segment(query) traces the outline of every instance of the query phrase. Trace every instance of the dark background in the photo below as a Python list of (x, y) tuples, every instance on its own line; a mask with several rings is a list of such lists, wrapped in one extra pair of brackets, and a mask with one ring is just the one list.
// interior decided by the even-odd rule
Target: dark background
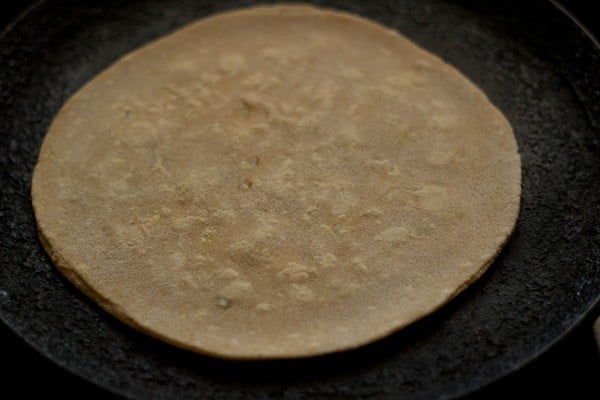
[[(468, 400), (519, 398), (526, 394), (540, 398), (568, 398), (584, 400), (600, 400), (600, 355), (593, 336), (592, 325), (597, 312), (586, 319), (568, 336), (541, 357), (515, 373), (469, 397)], [(119, 398), (82, 380), (59, 368), (32, 349), (20, 338), (0, 323), (0, 360), (3, 371), (0, 375), (0, 397), (5, 398), (18, 397), (7, 393), (18, 394), (19, 398), (55, 397), (65, 399), (117, 399)], [(600, 17), (594, 13), (597, 0), (565, 0), (560, 3), (582, 22), (596, 37), (600, 37)], [(0, 32), (23, 11), (36, 1), (29, 0), (13, 0), (8, 4), (0, 4)]]

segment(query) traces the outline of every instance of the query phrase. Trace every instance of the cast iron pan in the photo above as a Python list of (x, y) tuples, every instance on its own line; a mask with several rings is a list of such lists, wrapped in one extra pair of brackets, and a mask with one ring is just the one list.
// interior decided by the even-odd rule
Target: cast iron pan
[(394, 2), (314, 1), (363, 15), (397, 29), (422, 46), (449, 61), (480, 86), (513, 124), (522, 156), (523, 168), (522, 204), (516, 231), (502, 254), (483, 277), (441, 311), (388, 338), (355, 351), (304, 360), (268, 362), (225, 362), (182, 351), (133, 331), (103, 312), (57, 273), (38, 241), (30, 200), (31, 175), (42, 140), (51, 120), (67, 98), (88, 80), (126, 52), (202, 16), (251, 3), (247, 1), (226, 2), (190, 0), (162, 1), (41, 1), (0, 36), (0, 259), (0, 319), (40, 352), (67, 369), (114, 392), (133, 398), (315, 398), (333, 396), (340, 398), (445, 398), (467, 393), (510, 373), (548, 348), (573, 327), (597, 303), (600, 293), (600, 51), (583, 31), (548, 1), (472, 1), (410, 0)]

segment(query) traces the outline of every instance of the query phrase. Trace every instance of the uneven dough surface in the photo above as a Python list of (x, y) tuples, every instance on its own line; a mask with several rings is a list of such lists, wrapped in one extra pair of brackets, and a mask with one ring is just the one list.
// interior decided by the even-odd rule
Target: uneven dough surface
[(304, 6), (279, 5), (235, 11), (203, 19), (125, 56), (86, 85), (64, 105), (45, 138), (33, 179), (32, 198), (42, 243), (62, 273), (109, 312), (131, 326), (183, 348), (220, 357), (238, 359), (302, 357), (354, 348), (385, 336), (439, 308), (480, 275), (499, 252), (514, 227), (520, 205), (520, 159), (511, 125), (476, 86), (448, 65), (395, 32), (367, 20), (343, 13)]

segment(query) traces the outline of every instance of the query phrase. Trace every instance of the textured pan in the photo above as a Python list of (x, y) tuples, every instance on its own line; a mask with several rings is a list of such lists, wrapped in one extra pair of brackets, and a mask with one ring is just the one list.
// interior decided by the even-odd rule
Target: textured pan
[(396, 28), (421, 45), (450, 62), (485, 90), (514, 126), (523, 160), (523, 187), (521, 215), (514, 235), (503, 253), (481, 280), (441, 311), (402, 332), (366, 348), (344, 354), (292, 362), (234, 363), (217, 361), (176, 350), (123, 327), (82, 296), (55, 271), (38, 242), (29, 197), (30, 179), (41, 141), (54, 114), (70, 94), (122, 54), (189, 21), (242, 2), (218, 6), (207, 1), (170, 1), (41, 3), (0, 38), (0, 180), (2, 187), (0, 202), (0, 317), (37, 349), (70, 370), (116, 392), (136, 398), (212, 398), (323, 397), (329, 395), (360, 398), (369, 396), (413, 398), (451, 396), (473, 390), (519, 367), (565, 334), (597, 301), (600, 284), (599, 180), (600, 52), (571, 21), (545, 1), (519, 2), (472, 2), (412, 1), (376, 3), (339, 1), (327, 5), (359, 13)]

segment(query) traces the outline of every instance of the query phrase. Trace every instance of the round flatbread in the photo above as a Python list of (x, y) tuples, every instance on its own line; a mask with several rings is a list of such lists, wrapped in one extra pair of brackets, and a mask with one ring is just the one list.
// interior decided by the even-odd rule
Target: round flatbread
[(42, 242), (61, 273), (109, 312), (131, 326), (177, 346), (213, 356), (236, 359), (282, 358), (310, 356), (354, 348), (385, 336), (438, 309), (479, 276), (494, 259), (512, 231), (519, 210), (520, 160), (511, 125), (474, 84), (448, 65), (392, 30), (353, 15), (305, 6), (270, 6), (234, 11), (204, 19), (129, 54), (88, 83), (62, 107), (45, 139), (33, 177), (33, 204)]

